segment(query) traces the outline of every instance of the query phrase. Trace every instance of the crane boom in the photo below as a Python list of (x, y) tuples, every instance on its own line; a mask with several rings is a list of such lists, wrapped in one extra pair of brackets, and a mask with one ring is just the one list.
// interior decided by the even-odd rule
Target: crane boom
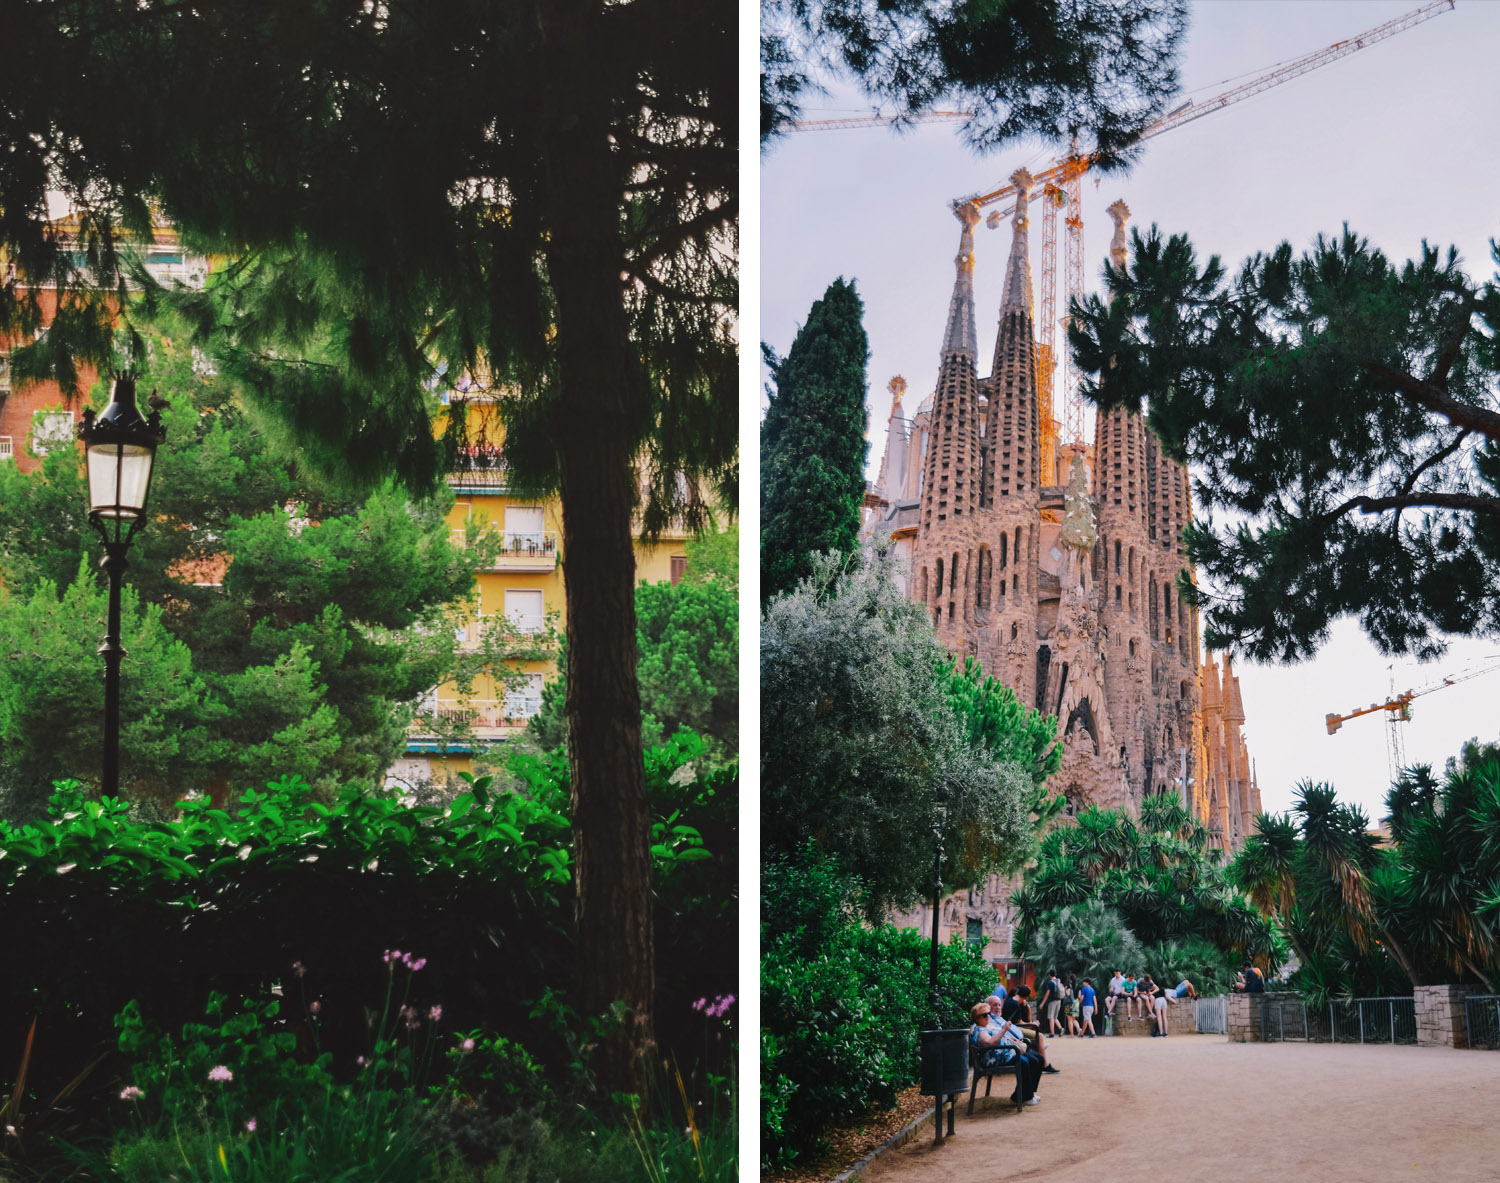
[(901, 125), (909, 123), (950, 122), (965, 122), (973, 117), (974, 111), (949, 111), (943, 110), (889, 116), (877, 115), (856, 116), (827, 119), (793, 121), (791, 126), (794, 130), (809, 131), (825, 131)]
[[(1200, 103), (1187, 102), (1146, 127), (1135, 142), (1141, 142), (1273, 88), (1338, 59), (1363, 49), (1454, 8), (1457, 0), (1430, 0), (1432, 1), (1371, 29), (1298, 58)], [(1032, 200), (1041, 195), (1048, 183), (1058, 183), (1083, 173), (1098, 159), (1097, 153), (1063, 160), (1052, 168), (1035, 174), (1036, 187), (1032, 191)], [(983, 208), (1015, 196), (1016, 190), (1012, 184), (991, 191), (958, 199), (952, 203), (956, 207), (969, 202)]]
[(1484, 664), (1440, 679), (1423, 687), (1393, 695), (1384, 703), (1374, 703), (1342, 715), (1328, 713), (1325, 717), (1327, 732), (1331, 735), (1337, 732), (1344, 722), (1379, 711), (1391, 712), (1392, 717), (1406, 722), (1411, 718), (1410, 704), (1416, 698), (1500, 669), (1494, 657), (1487, 660), (1492, 664)]

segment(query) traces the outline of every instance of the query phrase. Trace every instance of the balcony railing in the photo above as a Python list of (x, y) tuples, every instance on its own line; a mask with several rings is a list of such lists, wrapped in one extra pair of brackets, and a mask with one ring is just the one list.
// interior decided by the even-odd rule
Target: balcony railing
[(456, 631), (460, 646), (476, 649), (487, 636), (499, 640), (511, 640), (521, 643), (541, 643), (546, 625), (545, 616), (519, 613), (512, 614), (479, 612)]
[(506, 483), (509, 468), (499, 447), (485, 445), (460, 448), (449, 475), (458, 484), (503, 487)]
[(430, 734), (433, 730), (428, 720), (434, 718), (451, 725), (470, 729), (480, 736), (513, 733), (524, 729), (532, 716), (540, 711), (541, 704), (540, 695), (520, 695), (502, 699), (449, 699), (427, 700), (409, 729), (416, 735)]
[[(493, 537), (498, 532), (502, 548), (493, 561), (490, 569), (534, 572), (555, 570), (558, 556), (557, 535), (552, 531), (513, 531), (497, 532), (487, 531), (484, 537)], [(452, 534), (454, 544), (461, 547), (466, 545), (467, 533), (464, 529), (453, 529)]]

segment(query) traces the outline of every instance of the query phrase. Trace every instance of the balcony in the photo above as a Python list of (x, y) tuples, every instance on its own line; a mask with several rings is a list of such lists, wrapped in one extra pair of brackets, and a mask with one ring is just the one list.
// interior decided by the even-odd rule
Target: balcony
[(434, 736), (435, 729), (429, 720), (436, 718), (451, 726), (464, 728), (480, 739), (503, 739), (514, 735), (525, 729), (531, 717), (540, 711), (540, 696), (527, 694), (499, 700), (487, 699), (430, 699), (425, 702), (418, 718), (412, 722), (408, 732), (414, 736)]
[(554, 639), (545, 633), (546, 621), (543, 615), (532, 615), (479, 612), (456, 631), (460, 646), (465, 649), (476, 649), (487, 638), (517, 646), (551, 646)]
[[(505, 532), (487, 531), (483, 537), (489, 538), (498, 535), (501, 541), (501, 550), (486, 570), (525, 573), (547, 573), (555, 570), (558, 558), (557, 534), (551, 531)], [(451, 531), (454, 546), (466, 546), (466, 530), (455, 529)]]
[(461, 488), (474, 488), (497, 491), (506, 488), (508, 477), (508, 466), (500, 449), (492, 445), (479, 444), (461, 448), (448, 475), (449, 484)]

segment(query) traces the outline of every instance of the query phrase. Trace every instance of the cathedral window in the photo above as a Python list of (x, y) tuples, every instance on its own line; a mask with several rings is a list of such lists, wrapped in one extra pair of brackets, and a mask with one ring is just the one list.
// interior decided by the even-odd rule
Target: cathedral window
[[(1114, 570), (1117, 575), (1121, 574), (1122, 545), (1120, 541), (1116, 540), (1114, 544)], [(1117, 499), (1116, 504), (1119, 503)]]
[(1011, 628), (1011, 640), (1015, 640), (1018, 639), (1019, 633), (1019, 622), (1013, 622)]
[(944, 579), (944, 561), (939, 557), (936, 561), (936, 574), (935, 593), (937, 597), (941, 597), (943, 591)]
[[(1115, 603), (1117, 608), (1121, 606), (1122, 602), (1122, 586), (1117, 583), (1115, 590)], [(924, 571), (924, 590), (925, 588), (925, 569)]]

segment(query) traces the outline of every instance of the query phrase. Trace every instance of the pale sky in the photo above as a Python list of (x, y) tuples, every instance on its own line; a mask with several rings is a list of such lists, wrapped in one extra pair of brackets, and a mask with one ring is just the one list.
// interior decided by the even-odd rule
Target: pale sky
[[(1288, 239), (1298, 251), (1346, 223), (1398, 261), (1416, 254), (1423, 240), (1458, 247), (1470, 276), (1493, 277), (1488, 239), (1500, 236), (1500, 1), (1460, 0), (1454, 10), (1290, 82), (1152, 140), (1132, 174), (1083, 180), (1087, 283), (1095, 290), (1111, 234), (1105, 206), (1124, 197), (1138, 226), (1187, 233), (1202, 257), (1215, 252), (1230, 266)], [(857, 280), (870, 341), (871, 466), (879, 464), (889, 406), (886, 383), (896, 373), (907, 378), (907, 414), (933, 389), (960, 228), (948, 208), (952, 199), (1002, 185), (1023, 164), (1037, 172), (1054, 161), (1052, 150), (1032, 144), (981, 160), (965, 151), (949, 125), (932, 124), (898, 135), (886, 130), (801, 133), (761, 158), (761, 336), (784, 355), (811, 304), (838, 275)], [(1350, 619), (1339, 623), (1316, 659), (1295, 667), (1240, 666), (1247, 739), (1267, 810), (1285, 810), (1300, 779), (1331, 782), (1341, 795), (1378, 817), (1388, 781), (1384, 715), (1365, 716), (1328, 737), (1323, 717), (1386, 699), (1388, 690), (1419, 688), (1500, 653), (1500, 642), (1454, 641), (1446, 656), (1424, 666), (1381, 656)], [(1416, 0), (1221, 0), (1196, 4), (1180, 70), (1185, 96), (1202, 100), (1276, 64), (1358, 34), (1418, 6)], [(1406, 761), (1441, 764), (1471, 736), (1500, 737), (1499, 672), (1417, 699), (1405, 731)], [(998, 231), (976, 230), (976, 289), (982, 370), (993, 352), (1009, 221)], [(863, 110), (859, 96), (847, 91), (818, 103), (832, 115)], [(1032, 267), (1039, 280), (1040, 217), (1033, 213)]]

